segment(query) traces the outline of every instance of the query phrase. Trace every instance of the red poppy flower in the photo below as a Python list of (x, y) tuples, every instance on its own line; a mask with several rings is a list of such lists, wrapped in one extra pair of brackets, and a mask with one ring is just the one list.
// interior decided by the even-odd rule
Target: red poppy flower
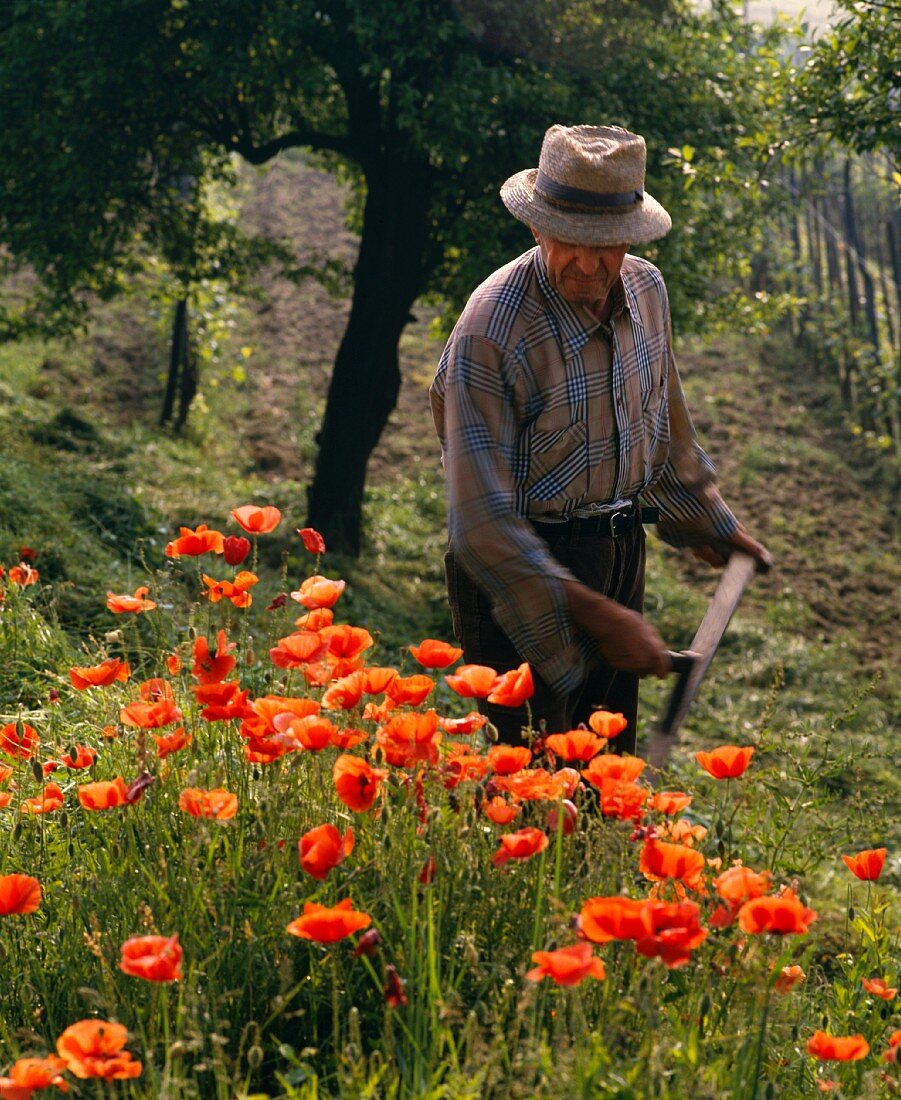
[(277, 526), (281, 519), (281, 513), (279, 509), (273, 506), (267, 506), (245, 505), (232, 510), (231, 515), (242, 528), (249, 533), (258, 534), (270, 533)]
[(496, 745), (489, 750), (487, 759), (490, 768), (500, 775), (509, 775), (517, 773), (528, 767), (532, 759), (532, 751), (526, 746)]
[(781, 994), (785, 994), (797, 985), (802, 984), (806, 979), (806, 975), (801, 966), (796, 964), (784, 966), (781, 970), (774, 984), (774, 989)]
[(869, 1052), (870, 1048), (864, 1036), (859, 1034), (851, 1036), (832, 1036), (818, 1029), (808, 1040), (806, 1046), (807, 1053), (822, 1061), (855, 1061), (865, 1058)]
[(176, 558), (183, 556), (198, 556), (208, 553), (222, 554), (224, 547), (224, 535), (218, 531), (209, 529), (205, 524), (200, 524), (195, 530), (185, 527), (180, 527), (180, 536), (167, 544), (164, 551), (166, 556)]
[(343, 754), (336, 760), (333, 770), (333, 777), (338, 797), (348, 808), (356, 812), (365, 812), (370, 809), (379, 793), (381, 781), (388, 775), (385, 770), (372, 768), (364, 759), (348, 754)]
[(327, 710), (352, 709), (359, 704), (364, 692), (365, 680), (362, 670), (358, 670), (332, 683), (322, 697), (321, 704)]
[(439, 725), (449, 736), (467, 736), (483, 727), (487, 722), (487, 717), (474, 711), (461, 718), (439, 718)]
[(435, 688), (435, 682), (429, 677), (425, 675), (415, 675), (408, 677), (393, 677), (385, 688), (385, 694), (396, 705), (419, 706)]
[(652, 795), (647, 801), (646, 805), (648, 809), (667, 815), (672, 815), (680, 812), (691, 804), (692, 797), (682, 792), (672, 791), (659, 791)]
[(67, 1070), (80, 1079), (101, 1078), (107, 1080), (137, 1078), (142, 1072), (142, 1064), (134, 1060), (132, 1055), (123, 1049), (127, 1039), (127, 1029), (120, 1024), (97, 1019), (88, 1019), (77, 1022), (66, 1029), (57, 1040), (57, 1052), (66, 1065)]
[(182, 712), (173, 700), (169, 698), (163, 698), (156, 702), (135, 702), (120, 709), (120, 720), (128, 726), (146, 729), (155, 729), (171, 724), (181, 722), (183, 717)]
[(312, 610), (295, 620), (295, 626), (303, 630), (321, 631), (326, 626), (332, 625), (334, 618), (334, 612), (329, 608), (322, 607)]
[(276, 718), (287, 713), (299, 718), (319, 713), (320, 704), (313, 699), (267, 695), (252, 701), (249, 705), (249, 713), (243, 720), (239, 732), (243, 738), (262, 738), (279, 732), (275, 724)]
[(78, 744), (67, 751), (60, 760), (47, 761), (42, 767), (45, 775), (61, 767), (65, 767), (71, 770), (81, 770), (91, 767), (97, 759), (98, 754), (96, 750), (87, 746)]
[(120, 776), (112, 781), (104, 781), (79, 785), (77, 789), (79, 801), (86, 810), (95, 811), (110, 809), (123, 805), (128, 801), (126, 784)]
[(300, 668), (309, 663), (320, 659), (327, 651), (327, 644), (318, 632), (302, 631), (280, 639), (277, 646), (270, 649), (269, 653), (270, 659), (277, 667), (288, 669), (295, 669)]
[(645, 900), (638, 900), (625, 897), (614, 896), (589, 898), (583, 905), (578, 918), (579, 930), (585, 938), (595, 943), (603, 944), (614, 940), (643, 939), (653, 935), (654, 929), (651, 908), (653, 903)]
[(319, 555), (326, 552), (326, 545), (323, 537), (319, 532), (312, 528), (305, 528), (301, 529), (297, 529), (297, 533), (302, 539), (305, 549), (312, 554)]
[(337, 728), (327, 717), (320, 715), (311, 715), (301, 718), (288, 715), (280, 715), (274, 721), (277, 732), (276, 740), (284, 739), (296, 749), (317, 752), (321, 751), (330, 745), (334, 736), (337, 732)]
[(866, 978), (862, 979), (862, 985), (867, 992), (885, 1001), (892, 1001), (896, 996), (898, 991), (896, 987), (890, 987), (885, 979), (880, 977), (871, 979)]
[(367, 732), (363, 730), (349, 727), (341, 728), (335, 727), (331, 741), (332, 746), (343, 751), (351, 749), (365, 741), (369, 736)]
[(599, 782), (599, 806), (604, 816), (624, 821), (635, 821), (641, 817), (649, 793), (647, 789), (627, 780), (604, 778)]
[(181, 751), (191, 743), (193, 737), (185, 732), (184, 727), (178, 727), (169, 734), (151, 735), (156, 745), (158, 758), (162, 761), (172, 754)]
[(148, 586), (139, 586), (133, 596), (119, 595), (109, 592), (107, 594), (106, 607), (115, 614), (132, 613), (138, 614), (156, 609), (156, 602), (147, 598)]
[(222, 788), (210, 789), (189, 788), (182, 791), (179, 800), (179, 807), (184, 811), (195, 817), (209, 818), (222, 821), (234, 818), (237, 812), (238, 804), (236, 795)]
[(316, 880), (324, 880), (332, 869), (340, 864), (353, 850), (355, 840), (353, 830), (348, 828), (343, 837), (333, 824), (323, 824), (307, 832), (298, 843), (299, 860), (302, 868)]
[[(850, 856), (842, 854), (842, 859), (851, 872), (859, 879), (865, 881), (875, 881), (880, 877), (887, 854), (887, 848), (880, 848), (869, 850), (864, 850)], [(2, 745), (2, 731), (0, 731), (0, 751), (4, 751)]]
[(442, 737), (438, 727), (437, 713), (432, 709), (423, 714), (408, 712), (391, 716), (376, 733), (376, 740), (381, 747), (389, 764), (395, 767), (407, 767), (418, 761), (426, 761), (433, 764), (438, 760), (438, 746)]
[(560, 773), (552, 774), (544, 769), (531, 769), (505, 776), (496, 776), (492, 783), (497, 790), (506, 791), (517, 801), (556, 801), (567, 794), (567, 788), (564, 777)]
[(56, 783), (50, 782), (44, 786), (40, 794), (34, 797), (23, 800), (20, 804), (20, 812), (25, 814), (36, 815), (57, 811), (62, 808), (64, 801), (64, 795), (62, 790)]
[(251, 549), (251, 544), (249, 540), (241, 536), (229, 536), (224, 539), (223, 550), (223, 556), (226, 563), (231, 566), (236, 566), (242, 563), (247, 557)]
[(742, 775), (745, 771), (755, 750), (752, 746), (741, 747), (729, 745), (724, 745), (716, 748), (710, 752), (699, 752), (695, 754), (695, 758), (702, 768), (715, 779), (736, 778)]
[(245, 608), (251, 606), (253, 597), (248, 589), (257, 584), (259, 579), (256, 575), (248, 571), (241, 571), (236, 574), (234, 581), (223, 580), (219, 582), (203, 573), (201, 578), (209, 591), (200, 593), (214, 603), (226, 598), (237, 608)]
[(0, 1077), (0, 1096), (6, 1100), (31, 1100), (33, 1090), (55, 1087), (62, 1092), (68, 1092), (69, 1084), (62, 1078), (61, 1073), (67, 1067), (62, 1059), (52, 1055), (41, 1058), (21, 1058), (12, 1065), (9, 1077)]
[(550, 841), (547, 836), (542, 830), (532, 827), (526, 827), (513, 833), (500, 835), (499, 839), (501, 847), (493, 856), (492, 860), (495, 866), (501, 866), (510, 860), (525, 861), (544, 850)]
[(517, 668), (507, 672), (500, 676), (488, 697), (488, 702), (514, 708), (519, 707), (534, 694), (534, 685), (530, 666), (524, 662)]
[(627, 727), (627, 721), (621, 713), (598, 710), (589, 715), (588, 726), (597, 734), (608, 739), (613, 739)]
[(19, 565), (14, 566), (10, 569), (8, 574), (10, 582), (18, 586), (23, 587), (29, 586), (37, 583), (39, 576), (39, 571), (23, 560)]
[(498, 674), (494, 669), (487, 666), (475, 665), (464, 665), (459, 667), (453, 675), (445, 676), (445, 681), (450, 688), (458, 694), (465, 698), (485, 698), (489, 696), (498, 680)]
[(4, 792), (0, 791), (0, 809), (6, 808), (12, 803), (12, 792)]
[(40, 883), (36, 878), (23, 874), (11, 874), (0, 877), (0, 917), (15, 914), (27, 914), (36, 910), (41, 903), (42, 891)]
[(695, 903), (689, 901), (676, 904), (650, 902), (650, 911), (654, 929), (650, 936), (636, 938), (636, 951), (647, 957), (659, 957), (667, 968), (676, 968), (690, 962), (691, 952), (701, 944), (708, 934), (700, 925), (700, 909)]
[(550, 735), (544, 738), (544, 745), (553, 753), (564, 760), (569, 761), (577, 760), (583, 762), (588, 762), (606, 746), (607, 740), (588, 730), (582, 729), (577, 729), (563, 733)]
[(209, 722), (226, 721), (245, 718), (250, 711), (248, 703), (249, 689), (240, 690), (239, 681), (227, 681), (223, 682), (197, 684), (192, 689), (199, 705), (203, 708), (201, 712), (202, 719)]
[(500, 826), (510, 825), (521, 813), (521, 808), (516, 802), (507, 802), (502, 796), (495, 796), (490, 800), (482, 800), (482, 810), (493, 823)]
[(334, 943), (371, 925), (372, 919), (368, 914), (353, 910), (351, 899), (346, 898), (333, 907), (327, 907), (311, 902), (305, 903), (303, 914), (287, 925), (286, 931), (296, 936), (322, 943)]
[(426, 639), (418, 645), (409, 645), (409, 650), (415, 659), (425, 668), (443, 669), (452, 664), (462, 656), (463, 650), (442, 641), (434, 639)]
[(292, 598), (311, 610), (333, 607), (343, 592), (347, 583), (343, 580), (334, 581), (320, 575), (315, 575), (303, 581), (299, 590), (291, 593)]
[(383, 995), (386, 1005), (390, 1008), (404, 1007), (409, 1003), (403, 987), (403, 982), (394, 966), (387, 964), (386, 969), (386, 976), (383, 991)]
[(446, 789), (453, 789), (462, 782), (471, 779), (479, 779), (484, 776), (488, 768), (487, 757), (468, 751), (467, 746), (460, 744), (451, 744), (443, 762), (444, 782)]
[(643, 848), (639, 863), (639, 869), (648, 879), (657, 880), (668, 878), (680, 881), (690, 888), (699, 889), (703, 884), (703, 874), (706, 864), (703, 854), (684, 845), (648, 839)]
[(0, 728), (0, 752), (11, 757), (21, 759), (30, 759), (38, 745), (39, 741), (38, 735), (35, 729), (27, 723), (12, 722)]
[(556, 833), (559, 826), (565, 836), (570, 836), (574, 832), (578, 818), (578, 809), (572, 801), (565, 799), (560, 803), (559, 808), (553, 805), (548, 812), (546, 820), (546, 826), (549, 833)]
[(789, 889), (778, 896), (754, 898), (743, 905), (738, 914), (738, 922), (741, 929), (748, 934), (806, 934), (810, 924), (817, 919), (817, 914), (803, 905)]
[(13, 768), (0, 764), (0, 786), (13, 775)]
[(147, 935), (130, 938), (121, 945), (120, 970), (127, 974), (155, 982), (167, 982), (180, 980), (183, 976), (181, 968), (183, 954), (177, 933), (170, 937), (155, 935)]
[(593, 954), (591, 943), (582, 942), (552, 951), (537, 951), (532, 954), (532, 961), (538, 965), (524, 976), (529, 980), (536, 982), (548, 977), (560, 986), (574, 986), (580, 984), (584, 979), (589, 977), (600, 980), (605, 979), (606, 974), (603, 962)]
[(712, 881), (718, 895), (737, 907), (752, 899), (763, 896), (769, 891), (771, 882), (771, 874), (768, 870), (758, 873), (747, 867), (738, 864), (729, 868)]
[(108, 658), (96, 666), (84, 667), (74, 667), (69, 670), (70, 680), (74, 688), (78, 690), (85, 690), (92, 687), (107, 686), (117, 681), (124, 682), (129, 678), (131, 670), (127, 662), (117, 658)]
[(599, 786), (605, 778), (629, 782), (634, 782), (642, 773), (646, 764), (644, 760), (635, 756), (623, 756), (610, 753), (602, 755), (595, 756), (582, 773), (582, 777), (592, 783)]
[(236, 658), (230, 654), (237, 647), (235, 642), (227, 642), (224, 630), (219, 630), (215, 652), (210, 651), (208, 642), (205, 636), (200, 636), (195, 639), (193, 646), (193, 659), (192, 674), (200, 684), (224, 681), (236, 665)]

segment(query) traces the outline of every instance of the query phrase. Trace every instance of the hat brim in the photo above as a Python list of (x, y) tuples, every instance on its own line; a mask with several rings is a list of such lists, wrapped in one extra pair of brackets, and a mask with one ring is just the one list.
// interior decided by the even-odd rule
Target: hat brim
[(670, 231), (672, 223), (670, 216), (661, 204), (645, 191), (643, 199), (627, 210), (616, 209), (593, 213), (566, 211), (548, 202), (534, 191), (538, 169), (529, 169), (511, 176), (500, 189), (501, 200), (513, 216), (541, 233), (566, 243), (605, 246), (646, 243), (664, 236)]

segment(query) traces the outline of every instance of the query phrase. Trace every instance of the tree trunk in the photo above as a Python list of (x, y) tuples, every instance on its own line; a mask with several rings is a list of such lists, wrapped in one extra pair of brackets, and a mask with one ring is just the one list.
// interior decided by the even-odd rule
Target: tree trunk
[(197, 392), (198, 386), (198, 374), (197, 361), (190, 336), (187, 301), (184, 301), (184, 308), (183, 355), (179, 391), (179, 411), (175, 426), (176, 432), (180, 432), (186, 423), (191, 403)]
[(188, 343), (187, 320), (187, 299), (183, 298), (176, 304), (173, 320), (170, 343), (170, 356), (167, 380), (159, 422), (162, 427), (171, 421), (173, 414), (176, 394), (179, 389), (179, 384), (187, 352)]
[(329, 548), (359, 556), (363, 492), (368, 461), (396, 404), (400, 386), (397, 343), (410, 317), (410, 309), (423, 288), (424, 254), (428, 237), (429, 166), (387, 157), (367, 175), (367, 191), (360, 248), (354, 276), (354, 290), (349, 320), (337, 354), (318, 440), (319, 448), (314, 479), (308, 490), (308, 523), (322, 534)]

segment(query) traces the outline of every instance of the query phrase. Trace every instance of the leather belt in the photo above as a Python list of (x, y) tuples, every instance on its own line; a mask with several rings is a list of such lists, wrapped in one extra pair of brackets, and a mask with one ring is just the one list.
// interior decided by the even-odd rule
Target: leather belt
[(530, 521), (536, 532), (546, 538), (555, 538), (560, 536), (583, 535), (595, 535), (603, 537), (618, 538), (631, 532), (640, 524), (653, 524), (659, 522), (659, 508), (634, 505), (630, 508), (588, 517), (578, 517), (574, 516), (563, 522), (542, 522), (538, 520)]

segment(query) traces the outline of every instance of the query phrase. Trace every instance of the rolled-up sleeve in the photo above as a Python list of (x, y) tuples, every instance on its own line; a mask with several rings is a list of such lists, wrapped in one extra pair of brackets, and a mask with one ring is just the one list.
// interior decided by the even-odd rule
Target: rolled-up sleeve
[(442, 447), (448, 499), (450, 544), (462, 568), (489, 595), (495, 620), (527, 662), (561, 695), (575, 689), (585, 676), (586, 667), (568, 610), (563, 582), (574, 578), (551, 554), (526, 519), (517, 513), (514, 468), (518, 427), (513, 389), (514, 364), (506, 361), (501, 349), (484, 337), (455, 332), (446, 348), (431, 393), (432, 412)]

